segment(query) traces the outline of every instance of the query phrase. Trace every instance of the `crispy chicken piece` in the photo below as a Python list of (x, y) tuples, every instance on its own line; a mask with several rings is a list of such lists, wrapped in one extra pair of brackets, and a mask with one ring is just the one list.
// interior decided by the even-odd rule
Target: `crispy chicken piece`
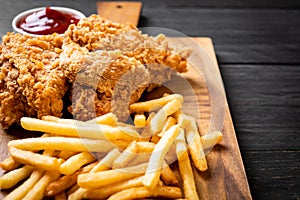
[(142, 34), (137, 28), (129, 24), (126, 25), (114, 22), (103, 18), (98, 15), (91, 15), (90, 17), (80, 20), (77, 25), (72, 24), (66, 32), (67, 37), (63, 43), (75, 47), (72, 42), (77, 44), (81, 47), (88, 51), (101, 50), (111, 51), (112, 50), (120, 50), (129, 57), (134, 57), (139, 60), (144, 64), (151, 64), (156, 63), (165, 65), (174, 69), (179, 72), (187, 72), (187, 63), (186, 58), (190, 55), (191, 51), (187, 48), (177, 51), (169, 47), (165, 37), (162, 33), (156, 37), (151, 37), (146, 34)]
[(72, 95), (72, 107), (70, 110), (75, 117), (81, 120), (87, 120), (94, 117), (111, 111), (115, 113), (120, 120), (125, 120), (129, 117), (128, 109), (129, 105), (139, 99), (146, 88), (151, 89), (169, 80), (173, 71), (183, 72), (187, 72), (186, 58), (189, 54), (189, 50), (184, 50), (177, 52), (167, 46), (168, 44), (164, 35), (160, 35), (153, 37), (143, 34), (133, 26), (111, 22), (96, 15), (93, 15), (88, 18), (82, 20), (76, 25), (71, 25), (66, 33), (66, 37), (62, 48), (63, 52), (60, 56), (60, 63), (66, 70), (66, 75), (69, 81), (74, 84)]
[(64, 75), (64, 71), (60, 66), (58, 60), (59, 54), (61, 53), (62, 37), (55, 34), (41, 37), (32, 37), (19, 34), (8, 33), (7, 35), (3, 36), (2, 40), (1, 61), (2, 59), (1, 67), (0, 84), (1, 82), (0, 112), (2, 128), (7, 128), (12, 124), (19, 121), (20, 117), (25, 116), (37, 117), (39, 118), (45, 115), (62, 116), (63, 103), (62, 98), (67, 90), (68, 88), (67, 82)]
[(87, 120), (111, 111), (117, 115), (120, 120), (126, 120), (129, 115), (128, 108), (130, 104), (137, 101), (145, 90), (149, 90), (171, 79), (171, 73), (187, 71), (186, 60), (190, 51), (183, 49), (179, 50), (170, 48), (164, 34), (153, 37), (143, 34), (134, 26), (115, 23), (96, 15), (81, 20), (77, 25), (70, 25), (64, 36), (54, 34), (41, 37), (32, 37), (19, 34), (8, 33), (3, 37), (0, 49), (0, 123), (3, 128), (7, 128), (14, 123), (18, 122), (22, 116), (41, 117), (45, 115), (61, 116), (64, 104), (62, 99), (72, 84), (71, 100), (73, 105), (69, 109), (75, 118), (82, 120)]
[(28, 107), (26, 103), (24, 98), (19, 94), (18, 89), (17, 78), (19, 74), (18, 70), (13, 66), (2, 56), (0, 57), (1, 61), (0, 62), (1, 66), (0, 77), (0, 102), (1, 100), (0, 109), (0, 116), (1, 126), (2, 128), (6, 128), (12, 124), (20, 119), (24, 114), (25, 110), (30, 114), (34, 111)]
[[(111, 111), (118, 115), (120, 120), (126, 120), (129, 114), (128, 110), (129, 104), (138, 100), (150, 81), (150, 76), (147, 69), (138, 60), (122, 55), (120, 51), (116, 50), (117, 51), (98, 51), (90, 52), (83, 56), (82, 57), (80, 66), (78, 60), (74, 61), (81, 69), (76, 74), (76, 78), (73, 82), (72, 99), (72, 107), (70, 107), (70, 111), (72, 111), (74, 117), (81, 120), (87, 120), (96, 116), (102, 115)], [(121, 102), (117, 107), (113, 107), (112, 101)]]

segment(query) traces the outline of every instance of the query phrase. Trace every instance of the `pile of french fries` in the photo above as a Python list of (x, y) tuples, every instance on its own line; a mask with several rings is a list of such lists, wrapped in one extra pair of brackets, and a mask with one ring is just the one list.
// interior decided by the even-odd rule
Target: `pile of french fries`
[[(200, 136), (195, 119), (182, 112), (183, 98), (180, 94), (169, 94), (157, 99), (135, 103), (130, 106), (130, 111), (134, 117), (134, 125), (119, 122), (114, 114), (110, 113), (85, 122), (48, 116), (38, 119), (24, 117), (20, 120), (22, 127), (28, 130), (46, 132), (39, 138), (29, 138), (10, 141), (8, 145), (10, 156), (0, 163), (0, 167), (6, 172), (0, 179), (0, 188), (12, 190), (5, 198), (6, 200), (31, 199), (42, 199), (46, 196), (53, 196), (56, 200), (65, 199), (73, 200), (78, 199), (141, 199), (151, 197), (157, 197), (177, 199), (181, 198), (194, 200), (199, 199), (192, 170), (191, 159), (196, 169), (202, 171), (208, 170), (205, 152), (221, 142), (223, 136), (219, 131)], [(179, 186), (178, 176), (169, 167), (176, 159), (179, 166), (180, 176), (183, 184)]]

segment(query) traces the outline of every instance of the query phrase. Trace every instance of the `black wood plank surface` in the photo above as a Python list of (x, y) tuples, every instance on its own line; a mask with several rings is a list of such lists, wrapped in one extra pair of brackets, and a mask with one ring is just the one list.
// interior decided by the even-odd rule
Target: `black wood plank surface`
[(191, 0), (187, 1), (181, 0), (151, 0), (150, 2), (146, 0), (142, 1), (148, 6), (146, 7), (161, 7), (165, 8), (172, 7), (184, 8), (191, 7), (195, 8), (196, 7), (200, 8), (198, 7), (204, 8), (202, 7), (221, 8), (247, 8), (245, 9), (252, 8), (266, 8), (270, 9), (271, 8), (275, 9), (280, 8), (292, 9), (299, 8), (300, 6), (300, 2), (296, 0), (285, 0), (284, 3), (280, 0), (276, 0), (272, 1), (268, 0), (251, 0), (247, 1), (243, 0), (244, 1), (238, 0), (200, 0), (202, 1), (196, 0)]
[(272, 200), (298, 200), (299, 196), (300, 168), (299, 170), (300, 155), (299, 151), (248, 151), (243, 153), (244, 165), (247, 172), (248, 181), (250, 185), (252, 191), (252, 195), (253, 199)]
[[(183, 33), (189, 36), (207, 36), (213, 39), (230, 108), (251, 191), (254, 199), (300, 199), (300, 142), (299, 138), (300, 130), (300, 0), (276, 0), (272, 1), (262, 0), (230, 0), (226, 1), (220, 0), (175, 0), (171, 1), (165, 0), (144, 0), (143, 9), (139, 24), (140, 27), (151, 26), (169, 28)], [(80, 10), (88, 16), (96, 11), (96, 0), (68, 0), (64, 1), (48, 0), (39, 1), (29, 0), (0, 0), (0, 35), (12, 30), (10, 23), (13, 17), (22, 10), (46, 5), (65, 6)]]
[(238, 133), (238, 137), (241, 149), (246, 150), (295, 150), (299, 149), (300, 138), (295, 134), (300, 128), (300, 89), (299, 85), (300, 81), (300, 66), (275, 65), (221, 65), (221, 71), (223, 75), (223, 79), (227, 93), (231, 110), (234, 115), (233, 120)]
[(300, 157), (299, 145), (300, 115), (300, 89), (299, 85), (300, 81), (300, 65), (257, 65), (221, 65), (221, 70), (228, 97), (240, 147), (253, 197), (255, 199), (299, 199), (300, 167), (299, 169)]
[(295, 27), (300, 27), (300, 12), (297, 10), (291, 10), (287, 11), (281, 10), (253, 9), (238, 9), (202, 8), (189, 8), (185, 9), (177, 8), (172, 8), (168, 9), (160, 8), (155, 9), (155, 16), (152, 8), (148, 9), (144, 8), (143, 13), (143, 17), (140, 22), (139, 26), (162, 27), (176, 30), (190, 36), (205, 36), (213, 38), (220, 63), (300, 63), (300, 48), (298, 44), (300, 43), (300, 30)]

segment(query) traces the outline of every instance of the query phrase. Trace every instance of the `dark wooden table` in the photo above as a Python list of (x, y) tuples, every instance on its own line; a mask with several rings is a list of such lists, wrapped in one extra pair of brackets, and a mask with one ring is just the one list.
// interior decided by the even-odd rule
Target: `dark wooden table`
[[(249, 1), (231, 0), (227, 1), (217, 0), (191, 0), (187, 1), (181, 0), (165, 1), (154, 0), (143, 2), (143, 9), (139, 23), (139, 27), (163, 27), (179, 31), (189, 36), (206, 37), (212, 37), (215, 47), (237, 136), (253, 199), (300, 199), (300, 97), (300, 1), (294, 0), (280, 1), (282, 0), (267, 1), (255, 0)], [(69, 0), (63, 1), (49, 0), (39, 1), (21, 0), (0, 0), (0, 36), (11, 30), (11, 20), (16, 14), (23, 10), (35, 7), (48, 5), (65, 6), (78, 9), (88, 15), (96, 12), (96, 0)]]

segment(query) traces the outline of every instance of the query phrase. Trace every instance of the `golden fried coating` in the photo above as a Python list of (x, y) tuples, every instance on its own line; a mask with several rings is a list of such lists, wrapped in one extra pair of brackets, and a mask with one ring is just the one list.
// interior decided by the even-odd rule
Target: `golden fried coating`
[[(1, 97), (0, 114), (2, 127), (6, 128), (15, 122), (19, 121), (20, 117), (25, 116), (32, 116), (40, 118), (45, 115), (61, 116), (62, 114), (63, 103), (62, 98), (67, 89), (67, 83), (65, 79), (64, 72), (59, 65), (58, 58), (61, 52), (62, 41), (62, 37), (57, 35), (52, 35), (40, 37), (32, 37), (19, 34), (9, 33), (2, 38), (2, 49), (1, 56), (5, 63), (1, 65)], [(6, 107), (8, 103), (10, 107)]]
[(71, 25), (63, 36), (55, 34), (38, 37), (34, 37), (11, 33), (7, 33), (2, 39), (2, 43), (0, 47), (0, 123), (3, 128), (7, 128), (14, 123), (18, 123), (22, 116), (41, 117), (45, 115), (61, 116), (64, 105), (63, 96), (71, 94), (72, 105), (68, 109), (76, 119), (87, 120), (111, 111), (115, 113), (120, 120), (126, 120), (129, 115), (128, 108), (130, 104), (137, 101), (145, 90), (149, 90), (170, 80), (172, 72), (187, 72), (187, 58), (189, 51), (185, 49), (173, 49), (169, 47), (166, 37), (162, 34), (154, 37), (143, 34), (134, 26), (127, 24), (121, 24), (104, 19), (97, 15), (91, 15), (90, 17), (80, 20), (77, 25)]
[[(120, 120), (125, 120), (128, 116), (128, 106), (139, 99), (146, 88), (152, 88), (169, 80), (173, 71), (183, 72), (187, 72), (186, 57), (190, 54), (184, 50), (181, 52), (176, 52), (172, 49), (168, 47), (168, 43), (164, 35), (160, 35), (153, 37), (143, 34), (137, 29), (130, 25), (119, 24), (102, 18), (96, 15), (93, 15), (81, 21), (76, 25), (71, 25), (66, 33), (66, 37), (63, 44), (60, 64), (66, 69), (66, 75), (73, 84), (76, 80), (76, 90), (73, 90), (72, 113), (77, 118), (83, 120), (87, 120), (95, 115), (104, 114), (110, 111), (114, 112)], [(94, 95), (88, 95), (74, 94), (79, 92), (78, 88), (81, 88), (82, 92), (92, 94), (92, 90)], [(96, 104), (89, 103), (96, 100)]]

